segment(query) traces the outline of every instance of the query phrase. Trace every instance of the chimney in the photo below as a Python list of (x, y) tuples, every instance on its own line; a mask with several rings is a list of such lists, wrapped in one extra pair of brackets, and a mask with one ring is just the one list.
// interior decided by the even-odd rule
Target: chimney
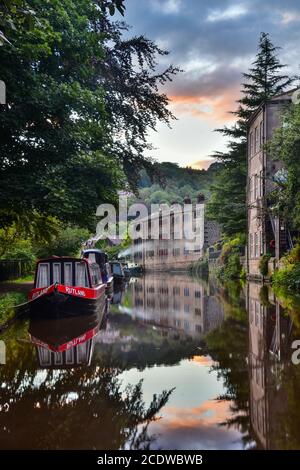
[(197, 203), (200, 204), (204, 204), (205, 202), (205, 197), (203, 193), (199, 193), (197, 196)]

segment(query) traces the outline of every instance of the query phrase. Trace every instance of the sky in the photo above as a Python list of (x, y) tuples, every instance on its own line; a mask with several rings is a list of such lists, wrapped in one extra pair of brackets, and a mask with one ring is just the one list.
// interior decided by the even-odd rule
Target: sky
[(230, 112), (236, 108), (235, 101), (239, 98), (242, 72), (246, 72), (255, 57), (260, 31), (268, 32), (274, 45), (280, 46), (279, 56), (283, 63), (288, 65), (286, 72), (293, 74), (299, 73), (300, 53), (300, 0), (250, 0), (246, 1), (232, 0), (125, 0), (126, 7), (125, 20), (131, 27), (131, 35), (143, 34), (153, 40), (162, 48), (169, 51), (169, 55), (159, 58), (159, 66), (164, 67), (171, 63), (180, 67), (184, 72), (176, 76), (173, 81), (164, 87), (164, 91), (170, 99), (170, 108), (177, 118), (170, 129), (166, 125), (158, 124), (156, 132), (149, 132), (149, 140), (155, 148), (149, 155), (160, 161), (176, 162), (181, 166), (207, 167), (210, 161), (209, 157), (216, 151), (223, 151), (226, 147), (226, 139), (214, 130), (234, 122)]

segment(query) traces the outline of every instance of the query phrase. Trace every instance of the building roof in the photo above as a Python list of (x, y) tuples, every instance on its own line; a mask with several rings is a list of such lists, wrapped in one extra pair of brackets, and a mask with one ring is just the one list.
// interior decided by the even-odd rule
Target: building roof
[(291, 101), (291, 96), (292, 98), (293, 93), (299, 89), (299, 87), (296, 87), (288, 91), (274, 96), (268, 100), (266, 101), (262, 101), (262, 102), (258, 107), (251, 115), (247, 122), (249, 128), (251, 124), (265, 105), (275, 102), (284, 101), (289, 102), (287, 101)]

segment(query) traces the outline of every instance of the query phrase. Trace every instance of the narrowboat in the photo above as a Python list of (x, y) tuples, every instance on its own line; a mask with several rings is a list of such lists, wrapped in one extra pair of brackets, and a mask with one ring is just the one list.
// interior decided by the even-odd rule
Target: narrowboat
[(88, 315), (78, 315), (75, 317), (67, 317), (46, 319), (38, 317), (34, 317), (30, 319), (29, 330), (30, 340), (36, 347), (38, 362), (40, 367), (45, 368), (71, 368), (76, 366), (89, 365), (91, 361), (95, 339), (103, 323), (103, 317), (100, 312)]
[(125, 280), (125, 276), (122, 264), (120, 262), (116, 261), (113, 261), (110, 263), (112, 275), (114, 280), (114, 283), (118, 283), (126, 281)]
[(111, 271), (110, 265), (108, 261), (108, 254), (103, 251), (99, 249), (89, 249), (83, 251), (82, 255), (84, 259), (88, 259), (90, 262), (98, 264), (100, 268), (101, 274), (103, 281), (107, 286), (106, 293), (112, 292), (113, 284), (113, 277)]
[(85, 259), (80, 259), (69, 257), (52, 257), (37, 262), (34, 283), (34, 288), (29, 292), (30, 314), (37, 314), (41, 316), (69, 315), (88, 314), (100, 311), (104, 311), (106, 302), (105, 291), (106, 285), (102, 280), (100, 269), (97, 263), (92, 263)]

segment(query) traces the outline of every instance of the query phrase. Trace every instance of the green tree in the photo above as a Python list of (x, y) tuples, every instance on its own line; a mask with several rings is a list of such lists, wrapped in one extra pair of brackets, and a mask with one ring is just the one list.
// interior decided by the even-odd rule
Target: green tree
[(300, 231), (300, 190), (299, 192), (300, 183), (300, 104), (292, 104), (282, 117), (282, 124), (274, 133), (273, 137), (267, 145), (267, 149), (272, 158), (282, 161), (284, 165), (284, 169), (276, 180), (277, 184), (276, 188), (270, 196), (273, 206), (272, 210), (286, 220), (291, 228)]
[(124, 13), (122, 1), (59, 0), (44, 2), (37, 0), (29, 0), (25, 3), (34, 11), (38, 11), (38, 19), (30, 30), (24, 27), (12, 28), (10, 32), (10, 43), (0, 48), (0, 75), (7, 85), (7, 105), (0, 109), (0, 132), (2, 137), (0, 155), (0, 226), (10, 226), (18, 217), (30, 215), (35, 210), (40, 213), (57, 217), (66, 223), (95, 227), (94, 215), (96, 208), (102, 202), (117, 202), (117, 189), (125, 185), (124, 168), (132, 184), (137, 171), (146, 160), (142, 155), (146, 145), (147, 128), (155, 126), (157, 119), (167, 122), (172, 116), (166, 106), (168, 101), (166, 96), (158, 91), (158, 85), (171, 78), (176, 71), (172, 66), (162, 73), (156, 73), (156, 56), (166, 54), (151, 41), (143, 37), (123, 40), (124, 25), (112, 22), (106, 11), (113, 13), (112, 4)]
[(44, 258), (55, 255), (58, 256), (79, 256), (82, 243), (88, 239), (90, 235), (89, 231), (85, 229), (72, 226), (61, 226), (57, 234), (53, 235), (53, 237), (47, 243), (37, 244), (34, 245), (34, 250), (36, 254), (39, 258)]

